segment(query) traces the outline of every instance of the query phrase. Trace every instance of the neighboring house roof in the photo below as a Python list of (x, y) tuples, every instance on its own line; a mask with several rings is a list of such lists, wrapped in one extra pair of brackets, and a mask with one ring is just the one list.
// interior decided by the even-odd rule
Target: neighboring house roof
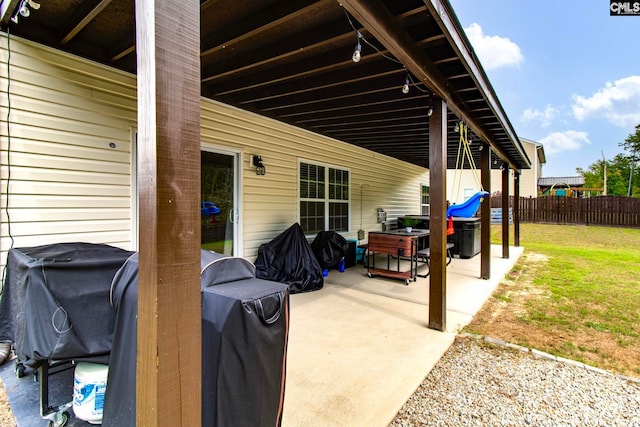
[(571, 177), (543, 177), (538, 180), (538, 187), (549, 187), (555, 184), (563, 184), (567, 185), (571, 187), (577, 187), (585, 185), (585, 180), (583, 176), (573, 176)]
[(525, 144), (531, 144), (535, 146), (538, 159), (541, 164), (546, 164), (546, 157), (543, 144), (526, 138), (520, 138), (520, 141)]
[(536, 143), (537, 145), (536, 149), (538, 157), (539, 160), (541, 164), (546, 164), (546, 156), (545, 154), (543, 145), (541, 144)]
[[(200, 27), (201, 95), (423, 167), (429, 167), (429, 106), (434, 107), (432, 96), (442, 98), (447, 103), (448, 167), (454, 168), (459, 138), (454, 125), (461, 120), (470, 127), (474, 141), (482, 140), (491, 145), (492, 153), (516, 169), (530, 169), (531, 163), (448, 0), (411, 1), (313, 0), (296, 1), (278, 0), (245, 1), (229, 0), (200, 0), (200, 19), (191, 24)], [(54, 47), (132, 73), (136, 72), (134, 2), (126, 0), (102, 1), (53, 0), (16, 23), (10, 21), (20, 2), (13, 0), (14, 8), (0, 16), (0, 26), (11, 27), (11, 34)], [(351, 59), (357, 42), (361, 49), (361, 63), (355, 64)], [(480, 151), (472, 150), (476, 163), (481, 161)], [(404, 81), (411, 87), (408, 93), (401, 92)]]

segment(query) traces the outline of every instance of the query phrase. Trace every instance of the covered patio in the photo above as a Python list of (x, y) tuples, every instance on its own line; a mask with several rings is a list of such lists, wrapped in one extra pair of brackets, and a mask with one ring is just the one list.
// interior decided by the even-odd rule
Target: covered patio
[[(472, 153), (481, 172), (484, 189), (490, 192), (489, 169), (500, 166), (506, 198), (511, 169), (517, 197), (518, 170), (530, 168), (530, 162), (447, 0), (397, 2), (348, 0), (254, 1), (205, 0), (200, 2), (101, 0), (81, 2), (54, 0), (38, 9), (30, 1), (2, 0), (1, 24), (14, 35), (86, 58), (137, 75), (137, 122), (140, 166), (138, 179), (140, 279), (138, 363), (138, 424), (159, 425), (159, 420), (174, 425), (198, 425), (200, 356), (189, 349), (200, 348), (198, 283), (200, 154), (200, 97), (208, 98), (369, 150), (374, 155), (388, 156), (430, 170), (430, 209), (431, 275), (416, 326), (444, 331), (455, 329), (453, 285), (446, 286), (453, 266), (446, 267), (446, 169), (455, 167), (455, 154), (458, 143), (457, 123), (463, 122), (479, 148)], [(473, 277), (495, 281), (489, 237), (489, 205), (483, 204), (482, 250)], [(503, 224), (502, 258), (510, 259), (508, 228)], [(20, 13), (24, 7), (33, 9), (28, 17)], [(519, 245), (516, 210), (515, 243)], [(410, 92), (400, 91), (405, 82)], [(306, 147), (297, 148), (303, 156)]]
[[(512, 247), (510, 259), (502, 258), (500, 246), (494, 245), (492, 249), (492, 279), (484, 280), (477, 277), (480, 260), (478, 256), (468, 259), (455, 258), (447, 268), (449, 288), (447, 307), (450, 331), (441, 332), (428, 328), (424, 313), (428, 303), (429, 278), (419, 278), (406, 287), (402, 281), (377, 277), (368, 279), (365, 268), (359, 264), (342, 272), (331, 270), (324, 287), (320, 291), (291, 295), (291, 324), (288, 349), (286, 391), (282, 426), (386, 426), (453, 342), (457, 332), (470, 321), (505, 275), (509, 272), (522, 253), (523, 247)], [(0, 369), (18, 425), (42, 422), (38, 410), (38, 385), (28, 377), (17, 379), (10, 362)], [(80, 420), (72, 419), (70, 425), (88, 425)]]
[(478, 278), (480, 256), (469, 259), (455, 258), (447, 268), (448, 296), (446, 309), (449, 327), (447, 333), (428, 329), (425, 314), (429, 297), (429, 278), (419, 278), (406, 287), (402, 281), (377, 277), (368, 279), (365, 269), (358, 265), (340, 273), (336, 270), (331, 270), (324, 288), (316, 292), (291, 295), (291, 322), (283, 426), (311, 425), (316, 426), (386, 426), (451, 344), (457, 332), (470, 321), (505, 275), (509, 272), (522, 253), (523, 247), (513, 247), (509, 259), (501, 257), (501, 247), (493, 244), (491, 258), (493, 275), (489, 281)]

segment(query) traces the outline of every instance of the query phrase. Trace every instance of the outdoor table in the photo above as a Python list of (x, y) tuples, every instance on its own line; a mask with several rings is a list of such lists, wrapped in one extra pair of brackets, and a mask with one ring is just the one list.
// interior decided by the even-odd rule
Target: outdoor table
[[(403, 229), (380, 232), (369, 232), (368, 243), (368, 253), (367, 274), (369, 277), (380, 276), (403, 280), (407, 286), (411, 280), (415, 281), (417, 277), (419, 240), (423, 240), (428, 238), (430, 232), (426, 229), (415, 229), (409, 232)], [(387, 254), (387, 268), (376, 268), (375, 263), (375, 253)], [(408, 259), (410, 264), (409, 271), (400, 271), (400, 262), (402, 258)], [(392, 256), (397, 258), (397, 264), (395, 269), (391, 269), (391, 264), (390, 260)]]

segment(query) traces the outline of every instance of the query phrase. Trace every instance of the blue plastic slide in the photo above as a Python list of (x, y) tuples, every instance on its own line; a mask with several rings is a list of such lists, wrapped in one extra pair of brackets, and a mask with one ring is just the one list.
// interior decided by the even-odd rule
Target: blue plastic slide
[(453, 204), (447, 209), (446, 218), (455, 217), (472, 217), (477, 211), (483, 198), (487, 197), (489, 193), (485, 191), (479, 191), (470, 198), (464, 202), (460, 204)]

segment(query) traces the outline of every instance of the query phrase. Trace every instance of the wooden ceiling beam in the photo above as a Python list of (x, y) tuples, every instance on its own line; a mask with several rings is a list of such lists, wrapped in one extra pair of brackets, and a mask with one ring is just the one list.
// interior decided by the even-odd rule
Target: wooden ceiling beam
[[(113, 52), (110, 59), (111, 62), (116, 62), (122, 58), (134, 52), (136, 48), (135, 39), (133, 42), (127, 39), (124, 43), (122, 42), (118, 44), (116, 48), (111, 52)], [(201, 9), (201, 13), (218, 3), (221, 0), (203, 0), (200, 5)]]
[(416, 122), (427, 122), (427, 115), (426, 112), (420, 116), (420, 114), (410, 115), (403, 114), (402, 118), (392, 119), (388, 118), (379, 120), (364, 120), (348, 122), (343, 121), (335, 124), (322, 126), (327, 132), (336, 131), (343, 129), (350, 129), (354, 131), (372, 129), (374, 129), (380, 126), (394, 126), (396, 127), (411, 126)]
[(392, 89), (388, 87), (382, 87), (369, 90), (364, 90), (360, 92), (352, 91), (352, 85), (345, 89), (351, 93), (323, 98), (321, 97), (311, 97), (309, 96), (301, 98), (299, 97), (287, 103), (277, 102), (278, 101), (266, 103), (259, 101), (259, 107), (261, 111), (283, 111), (290, 108), (296, 108), (314, 104), (317, 105), (328, 104), (336, 102), (347, 102), (352, 98), (376, 96), (382, 97), (387, 92)]
[(283, 13), (278, 9), (270, 8), (269, 12), (259, 18), (265, 23), (252, 29), (237, 28), (239, 35), (227, 41), (205, 49), (201, 53), (201, 59), (220, 50), (229, 48), (234, 45), (259, 35), (264, 32), (269, 31), (289, 22), (295, 20), (308, 13), (313, 13), (314, 11), (325, 7), (327, 3), (335, 1), (333, 0), (323, 0), (313, 3), (305, 7), (300, 8), (294, 7), (293, 12), (277, 17)]
[(348, 118), (352, 118), (361, 117), (370, 119), (376, 117), (383, 117), (384, 115), (396, 113), (399, 114), (410, 113), (415, 112), (416, 109), (425, 108), (423, 107), (416, 107), (415, 105), (409, 106), (403, 103), (402, 107), (396, 108), (380, 108), (374, 112), (373, 109), (365, 111), (362, 110), (354, 113), (350, 113), (342, 112), (329, 117), (325, 114), (317, 114), (311, 117), (296, 119), (296, 123), (307, 123), (333, 121), (339, 121)]
[[(315, 81), (324, 82), (330, 81), (329, 77), (321, 77), (328, 74), (357, 66), (363, 67), (368, 66), (388, 71), (395, 70), (400, 71), (401, 67), (384, 59), (384, 55), (388, 55), (388, 52), (382, 51), (366, 55), (359, 64), (354, 64), (350, 57), (353, 50), (344, 52), (341, 47), (307, 59), (288, 63), (284, 63), (277, 67), (272, 67), (262, 72), (256, 71), (248, 76), (243, 76), (231, 70), (223, 74), (211, 75), (207, 76), (203, 73), (202, 82), (207, 84), (212, 83), (219, 83), (224, 90), (214, 90), (215, 96), (224, 96), (236, 94), (248, 91), (254, 91), (260, 88), (270, 88), (274, 85), (282, 85), (286, 83), (287, 90), (290, 86), (293, 90), (299, 89), (301, 85), (300, 81), (304, 80), (304, 87), (323, 85)], [(224, 81), (225, 76), (235, 78), (231, 81)], [(339, 80), (345, 80), (342, 76)], [(264, 93), (270, 93), (266, 89)], [(310, 82), (312, 76), (314, 81)], [(349, 49), (354, 49), (351, 45)]]
[[(425, 121), (423, 127), (418, 123), (415, 122), (411, 123), (407, 123), (403, 125), (399, 125), (395, 123), (385, 125), (364, 127), (349, 129), (350, 134), (356, 136), (371, 135), (373, 136), (395, 134), (402, 134), (405, 132), (409, 132), (417, 130), (428, 131), (428, 127)], [(324, 133), (337, 133), (344, 132), (346, 129), (329, 129), (324, 126)]]
[(60, 45), (64, 45), (70, 41), (74, 37), (110, 4), (112, 0), (96, 0), (83, 3), (82, 2), (74, 14), (74, 18), (70, 21), (73, 23), (67, 31), (65, 31), (66, 35), (60, 40)]
[(298, 109), (292, 112), (283, 114), (279, 114), (279, 117), (303, 117), (303, 116), (332, 113), (336, 114), (337, 112), (348, 114), (352, 111), (361, 114), (361, 111), (366, 111), (366, 114), (377, 114), (389, 111), (398, 111), (397, 106), (402, 105), (402, 111), (426, 109), (424, 100), (419, 97), (414, 97), (409, 100), (401, 99), (385, 99), (377, 101), (362, 100), (359, 104), (345, 104), (340, 106), (328, 107), (319, 109), (307, 110)]
[[(226, 79), (251, 72), (253, 70), (257, 70), (261, 68), (269, 68), (274, 64), (284, 63), (292, 58), (299, 57), (301, 53), (300, 48), (286, 51), (282, 53), (274, 55), (267, 55), (262, 59), (256, 59), (255, 57), (247, 58), (246, 64), (239, 66), (228, 68), (229, 64), (225, 63), (225, 71), (217, 72), (218, 64), (205, 68), (202, 73), (202, 80), (204, 83), (209, 82), (213, 82)], [(343, 33), (328, 38), (322, 37), (317, 41), (306, 44), (304, 48), (305, 53), (322, 50), (329, 46), (343, 43), (354, 38), (352, 33)], [(269, 48), (265, 48), (265, 52), (274, 52)], [(288, 45), (284, 41), (282, 45)]]
[[(464, 103), (451, 88), (447, 78), (441, 73), (431, 59), (417, 45), (411, 37), (380, 0), (341, 0), (341, 3), (349, 13), (374, 35), (376, 39), (386, 47), (396, 58), (402, 62), (409, 71), (444, 100), (450, 110), (459, 117), (482, 139), (490, 144), (494, 150), (500, 153), (506, 158), (503, 150), (498, 147), (493, 139), (473, 117), (467, 113)], [(427, 1), (427, 7), (446, 34), (451, 31), (450, 25), (442, 25), (443, 6), (437, 10)], [(486, 86), (481, 88), (487, 90)]]
[[(388, 67), (388, 69), (378, 69), (374, 67), (370, 67), (372, 74), (355, 74), (353, 69), (345, 69), (322, 75), (312, 81), (304, 80), (297, 80), (288, 85), (281, 87), (279, 91), (252, 92), (252, 98), (239, 100), (238, 104), (253, 103), (259, 103), (261, 108), (266, 110), (292, 106), (297, 102), (303, 104), (346, 98), (362, 94), (375, 93), (389, 89), (390, 76), (396, 75), (398, 91), (404, 81), (404, 75), (401, 70), (396, 67)], [(338, 95), (332, 96), (332, 92), (327, 89), (337, 89)], [(398, 78), (402, 73), (402, 79)]]

